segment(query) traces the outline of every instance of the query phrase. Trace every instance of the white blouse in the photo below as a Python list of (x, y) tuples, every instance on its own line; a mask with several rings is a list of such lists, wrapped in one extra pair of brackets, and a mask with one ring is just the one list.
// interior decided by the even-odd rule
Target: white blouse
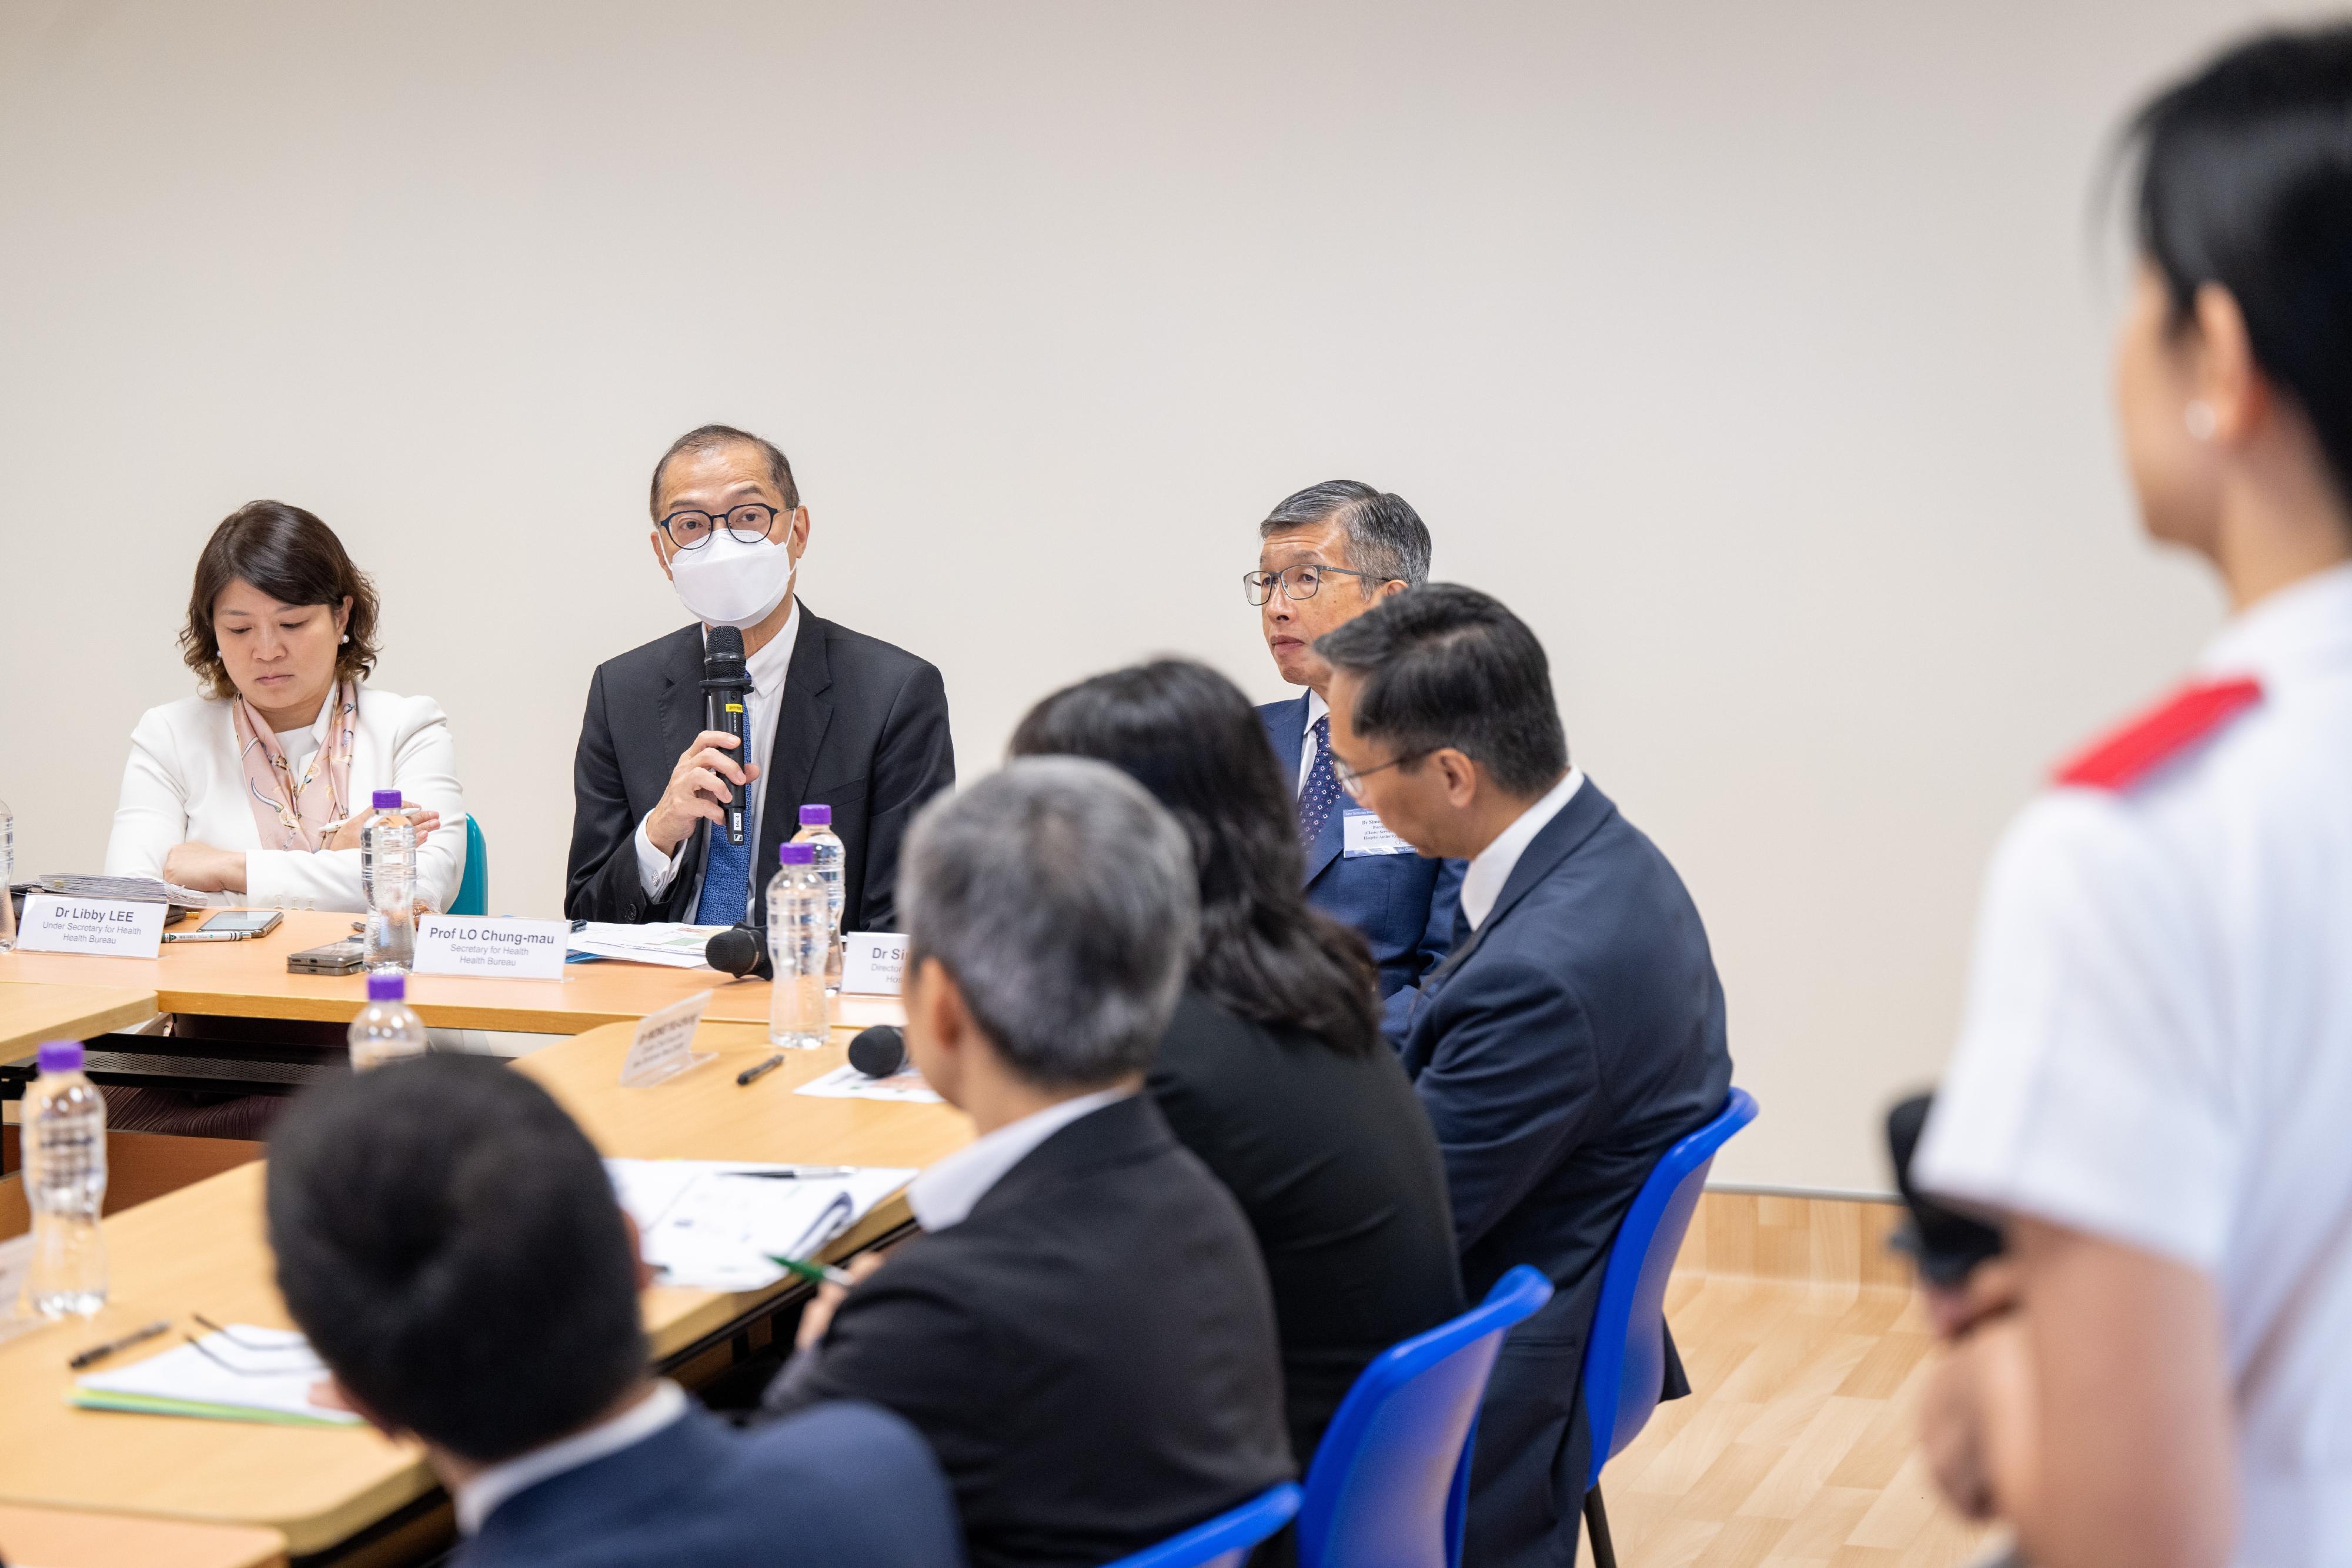
[[(357, 851), (265, 850), (249, 804), (228, 701), (198, 696), (149, 709), (135, 727), (104, 865), (108, 874), (161, 877), (168, 851), (184, 841), (198, 841), (247, 855), (247, 893), (224, 899), (248, 905), (364, 912)], [(418, 849), (417, 895), (433, 909), (446, 910), (456, 895), (465, 871), (466, 811), (445, 714), (429, 697), (404, 697), (362, 685), (350, 779), (352, 810), (364, 811), (374, 789), (399, 789), (405, 803), (437, 810), (442, 823)], [(324, 707), (312, 733), (321, 738), (329, 715)]]

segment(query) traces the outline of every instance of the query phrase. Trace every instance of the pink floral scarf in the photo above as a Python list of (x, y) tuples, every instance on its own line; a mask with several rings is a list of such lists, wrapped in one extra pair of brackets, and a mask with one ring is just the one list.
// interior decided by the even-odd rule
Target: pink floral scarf
[(241, 695), (232, 703), (232, 720), (247, 787), (248, 800), (264, 848), (318, 852), (324, 847), (332, 829), (349, 815), (350, 771), (355, 744), (357, 694), (354, 681), (339, 681), (330, 697), (331, 711), (325, 738), (297, 776), (266, 719)]

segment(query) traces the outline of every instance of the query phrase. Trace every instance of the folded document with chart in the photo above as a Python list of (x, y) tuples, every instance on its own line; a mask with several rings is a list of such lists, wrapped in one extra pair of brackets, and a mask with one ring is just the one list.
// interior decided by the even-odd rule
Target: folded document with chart
[(605, 1165), (620, 1201), (639, 1228), (643, 1256), (663, 1284), (727, 1291), (763, 1290), (786, 1277), (772, 1258), (809, 1259), (919, 1174), (912, 1168), (813, 1166), (706, 1161), (607, 1159)]
[(328, 1374), (302, 1334), (292, 1331), (234, 1323), (129, 1366), (82, 1375), (72, 1385), (70, 1402), (80, 1407), (283, 1425), (343, 1427), (359, 1424), (360, 1417), (347, 1410), (316, 1402)]

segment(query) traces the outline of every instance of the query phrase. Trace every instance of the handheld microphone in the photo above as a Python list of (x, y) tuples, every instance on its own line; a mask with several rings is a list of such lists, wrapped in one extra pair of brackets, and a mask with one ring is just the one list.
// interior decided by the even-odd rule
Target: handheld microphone
[(908, 1061), (902, 1030), (896, 1025), (880, 1024), (867, 1028), (853, 1039), (847, 1051), (850, 1065), (867, 1077), (879, 1079), (893, 1076), (903, 1071)]
[[(747, 672), (741, 631), (731, 627), (714, 627), (708, 631), (702, 687), (706, 695), (707, 728), (730, 734), (738, 739), (735, 755), (739, 764), (749, 765), (751, 735), (748, 720), (747, 702), (751, 685)], [(725, 808), (727, 841), (738, 846), (745, 842), (747, 786), (732, 789)]]
[(706, 943), (705, 962), (716, 970), (740, 977), (752, 974), (761, 978), (772, 978), (772, 959), (766, 944), (764, 930), (746, 924), (739, 924), (711, 936)]

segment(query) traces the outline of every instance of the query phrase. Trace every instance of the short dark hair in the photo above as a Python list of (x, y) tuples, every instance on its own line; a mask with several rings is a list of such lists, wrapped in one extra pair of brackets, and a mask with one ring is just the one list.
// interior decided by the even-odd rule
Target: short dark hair
[(673, 458), (688, 452), (698, 453), (738, 443), (753, 446), (765, 459), (772, 482), (789, 511), (800, 506), (796, 484), (789, 461), (775, 444), (757, 434), (728, 425), (713, 423), (700, 426), (676, 439), (657, 462), (649, 486), (649, 510), (659, 519), (660, 487), (667, 466)]
[(499, 1462), (578, 1430), (612, 1405), (646, 1368), (647, 1350), (640, 1324), (635, 1260), (614, 1193), (594, 1147), (542, 1086), (494, 1058), (435, 1054), (306, 1090), (274, 1127), (268, 1145), (267, 1213), (279, 1289), (293, 1317), (341, 1382), (380, 1417), (475, 1462)]
[(212, 697), (226, 700), (238, 695), (221, 658), (213, 620), (215, 601), (233, 581), (241, 579), (281, 603), (295, 606), (322, 605), (339, 609), (347, 596), (352, 602), (345, 631), (350, 641), (337, 644), (336, 673), (339, 679), (362, 680), (373, 671), (377, 656), (378, 599), (371, 580), (354, 565), (337, 536), (314, 513), (286, 503), (265, 499), (247, 503), (218, 524), (202, 550), (194, 573), (186, 622), (178, 637), (184, 658)]
[(1376, 975), (1362, 936), (1306, 904), (1296, 808), (1253, 706), (1229, 679), (1204, 665), (1181, 659), (1162, 659), (1092, 677), (1045, 697), (1022, 719), (1010, 746), (1014, 757), (1055, 754), (1090, 757), (1118, 767), (1151, 792), (1187, 832), (1198, 871), (1202, 929), (1190, 982), (1228, 1010), (1267, 1024), (1293, 1026), (1343, 1054), (1370, 1051), (1380, 1040)]
[(1026, 1083), (1050, 1089), (1097, 1089), (1149, 1067), (1174, 1009), (1198, 930), (1197, 896), (1190, 841), (1170, 814), (1135, 780), (1103, 762), (1072, 757), (1025, 758), (926, 806), (912, 826), (901, 861), (898, 902), (909, 944), (908, 968), (935, 957), (955, 979), (974, 1019), (1011, 1071)]
[(2326, 455), (2341, 501), (2352, 502), (2352, 23), (2266, 31), (2240, 43), (2145, 103), (2126, 127), (2123, 148), (2139, 160), (2135, 223), (2139, 249), (2163, 277), (2177, 322), (2189, 319), (2198, 289), (2210, 282), (2228, 289), (2244, 317), (2255, 361), (2267, 379), (2303, 408)]
[(1569, 766), (1569, 753), (1542, 647), (1529, 628), (1497, 600), (1465, 585), (1431, 584), (1397, 594), (1317, 640), (1314, 651), (1335, 668), (1362, 678), (1350, 724), (1359, 734), (1386, 739), (1403, 756), (1454, 747), (1482, 765), (1503, 789), (1519, 796), (1537, 795), (1553, 786)]
[(1401, 497), (1354, 480), (1333, 480), (1313, 486), (1286, 497), (1259, 526), (1262, 538), (1285, 530), (1337, 521), (1347, 534), (1350, 568), (1416, 586), (1427, 580), (1432, 555), (1431, 535), (1414, 508)]

